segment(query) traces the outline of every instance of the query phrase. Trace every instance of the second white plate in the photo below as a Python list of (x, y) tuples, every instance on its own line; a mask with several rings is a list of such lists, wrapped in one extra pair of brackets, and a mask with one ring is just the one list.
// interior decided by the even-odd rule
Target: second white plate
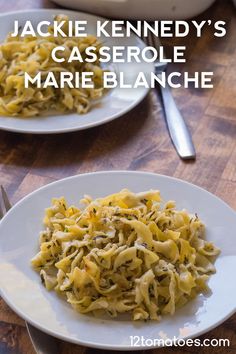
[[(23, 133), (46, 134), (70, 132), (89, 128), (106, 123), (125, 114), (141, 102), (148, 92), (148, 88), (142, 87), (141, 88), (131, 89), (117, 88), (113, 89), (102, 99), (97, 104), (96, 102), (88, 113), (81, 115), (76, 114), (56, 115), (43, 117), (41, 116), (29, 118), (20, 118), (0, 116), (0, 129)], [(39, 22), (43, 20), (52, 20), (54, 15), (62, 13), (68, 15), (71, 20), (87, 20), (87, 30), (88, 34), (96, 34), (96, 20), (105, 20), (89, 14), (61, 9), (45, 9), (39, 10), (21, 11), (12, 13), (8, 13), (0, 15), (0, 42), (2, 42), (8, 33), (13, 30), (14, 21), (18, 20), (20, 25), (25, 23), (25, 21), (30, 20), (34, 26)], [(148, 76), (153, 70), (153, 64), (143, 61), (140, 63), (129, 63), (115, 64), (114, 68), (117, 73), (124, 72), (124, 75), (129, 81), (133, 83), (139, 72), (144, 72)], [(119, 46), (137, 46), (144, 49), (145, 45), (137, 36), (133, 35), (128, 38), (100, 38), (108, 47)]]
[[(152, 347), (155, 339), (195, 337), (215, 327), (235, 312), (236, 304), (236, 285), (234, 280), (236, 265), (236, 244), (235, 240), (236, 220), (236, 213), (222, 201), (213, 195), (202, 189), (183, 181), (164, 176), (139, 172), (103, 172), (76, 176), (53, 183), (36, 191), (25, 198), (12, 208), (0, 223), (0, 288), (3, 297), (12, 308), (27, 321), (42, 330), (59, 338), (79, 344), (99, 348), (124, 350), (143, 349), (142, 347), (132, 347), (131, 336), (143, 336)], [(50, 205), (52, 197), (65, 196), (69, 203), (78, 204), (79, 199), (85, 194), (89, 194), (95, 198), (116, 192), (126, 187), (135, 192), (153, 189), (160, 189), (163, 200), (175, 199), (177, 203), (177, 209), (185, 208), (192, 213), (196, 212), (206, 225), (207, 229), (207, 239), (213, 242), (222, 250), (215, 264), (217, 272), (210, 277), (209, 286), (212, 292), (207, 296), (201, 295), (176, 312), (173, 316), (164, 316), (160, 323), (154, 321), (135, 323), (131, 321), (114, 319), (99, 319), (92, 316), (76, 313), (71, 306), (53, 292), (49, 292), (42, 286), (38, 274), (30, 267), (30, 259), (37, 253), (39, 232), (42, 228), (42, 220), (45, 208)]]

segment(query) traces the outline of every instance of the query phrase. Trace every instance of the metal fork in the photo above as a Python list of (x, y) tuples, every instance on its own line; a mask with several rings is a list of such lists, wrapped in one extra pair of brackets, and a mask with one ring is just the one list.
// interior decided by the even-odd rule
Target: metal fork
[[(55, 338), (37, 329), (31, 325), (29, 323), (25, 322), (28, 333), (35, 351), (38, 354), (54, 354), (59, 353), (59, 347), (58, 340)], [(8, 197), (6, 192), (2, 185), (1, 184), (0, 205), (0, 219), (4, 218), (4, 214), (8, 212), (11, 208), (11, 204)], [(3, 207), (5, 208), (5, 212), (4, 213)]]
[[(190, 133), (180, 112), (175, 102), (173, 97), (169, 86), (167, 84), (164, 88), (160, 85), (163, 106), (165, 114), (166, 121), (170, 136), (174, 146), (177, 152), (182, 159), (196, 159), (196, 154), (193, 142)], [(158, 38), (153, 34), (149, 30), (148, 37), (142, 37), (143, 41), (148, 45), (146, 46), (151, 46), (157, 49), (157, 51), (160, 46), (160, 42)], [(155, 74), (160, 77), (161, 73), (167, 69), (167, 63), (161, 63), (157, 61), (155, 64)]]

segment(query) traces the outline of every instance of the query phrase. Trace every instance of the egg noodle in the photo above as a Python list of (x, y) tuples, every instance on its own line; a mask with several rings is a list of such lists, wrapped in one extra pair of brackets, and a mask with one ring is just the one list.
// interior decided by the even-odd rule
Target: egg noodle
[(87, 196), (80, 202), (86, 205), (81, 210), (73, 206), (68, 206), (64, 198), (53, 199), (51, 208), (46, 209), (44, 221), (46, 228), (40, 235), (40, 251), (32, 260), (32, 266), (39, 272), (43, 283), (48, 290), (54, 289), (57, 293), (63, 295), (74, 308), (81, 313), (93, 312), (96, 316), (104, 312), (115, 318), (120, 313), (129, 313), (133, 320), (160, 320), (162, 314), (174, 314), (177, 307), (181, 306), (200, 293), (208, 290), (207, 282), (209, 275), (215, 272), (213, 261), (220, 251), (212, 243), (205, 240), (205, 228), (197, 215), (189, 215), (185, 210), (179, 211), (175, 209), (175, 202), (169, 201), (163, 207), (159, 191), (152, 190), (135, 194), (126, 189), (118, 193), (94, 200)]
[[(48, 30), (52, 35), (46, 38), (38, 36), (13, 37), (9, 34), (4, 42), (0, 46), (0, 115), (13, 116), (21, 116), (28, 117), (51, 112), (62, 112), (60, 113), (73, 112), (84, 113), (88, 111), (92, 100), (100, 97), (104, 94), (103, 81), (103, 71), (98, 60), (92, 64), (75, 61), (68, 64), (67, 60), (63, 63), (57, 63), (52, 59), (51, 54), (52, 50), (59, 45), (65, 48), (63, 55), (64, 59), (69, 58), (71, 51), (73, 47), (78, 47), (82, 56), (87, 47), (92, 46), (99, 50), (101, 44), (95, 36), (91, 35), (81, 38), (74, 37), (70, 38), (60, 36), (56, 37), (53, 36), (53, 26), (49, 26)], [(66, 86), (62, 88), (57, 88), (48, 86), (39, 88), (32, 84), (30, 87), (25, 87), (24, 80), (25, 72), (33, 77), (40, 72), (42, 81), (47, 80), (47, 75), (53, 73), (56, 80), (58, 81), (62, 72), (77, 73), (93, 73), (92, 80), (94, 88), (70, 88)], [(65, 21), (62, 28), (65, 33), (68, 31), (68, 17), (64, 15), (59, 15), (55, 18), (58, 22)]]

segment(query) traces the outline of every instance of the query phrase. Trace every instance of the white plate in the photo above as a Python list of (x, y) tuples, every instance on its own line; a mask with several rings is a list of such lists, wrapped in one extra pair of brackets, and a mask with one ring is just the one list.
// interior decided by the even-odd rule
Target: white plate
[(213, 4), (214, 0), (144, 0), (124, 0), (120, 1), (114, 0), (52, 0), (61, 6), (64, 6), (68, 8), (76, 9), (109, 17), (116, 18), (138, 20), (144, 19), (150, 21), (170, 19), (178, 19), (183, 20), (197, 15), (204, 11)]
[[(236, 305), (236, 284), (234, 280), (236, 265), (236, 241), (235, 237), (236, 223), (236, 213), (222, 201), (206, 191), (186, 182), (169, 177), (141, 172), (105, 172), (88, 174), (71, 177), (48, 185), (32, 193), (17, 204), (4, 218), (0, 224), (0, 286), (2, 295), (13, 310), (36, 327), (59, 338), (83, 345), (94, 347), (109, 349), (130, 350), (130, 336), (143, 336), (147, 339), (158, 339), (164, 332), (168, 338), (179, 337), (195, 337), (215, 327), (234, 313)], [(65, 301), (61, 299), (53, 292), (49, 292), (42, 286), (38, 274), (31, 269), (30, 260), (38, 249), (38, 235), (42, 227), (42, 220), (44, 209), (49, 206), (52, 197), (65, 196), (69, 202), (78, 204), (79, 199), (86, 193), (90, 194), (94, 197), (99, 197), (118, 191), (126, 186), (136, 192), (156, 188), (160, 190), (164, 200), (172, 199), (177, 200), (177, 208), (186, 208), (191, 212), (197, 212), (207, 226), (207, 239), (213, 241), (222, 251), (215, 264), (217, 271), (210, 279), (209, 283), (212, 293), (207, 296), (201, 295), (176, 312), (173, 316), (165, 316), (160, 323), (154, 322), (135, 323), (128, 321), (109, 319), (102, 320), (91, 316), (78, 314)]]
[[(0, 129), (17, 132), (25, 133), (44, 134), (69, 132), (93, 127), (110, 121), (123, 115), (140, 103), (147, 93), (148, 89), (143, 87), (136, 89), (127, 89), (117, 88), (113, 89), (98, 103), (93, 106), (89, 112), (83, 115), (74, 114), (60, 115), (56, 115), (45, 117), (21, 118), (8, 117), (0, 116)], [(52, 20), (55, 14), (68, 14), (71, 20), (87, 20), (87, 32), (91, 34), (96, 34), (96, 20), (105, 20), (89, 14), (61, 9), (46, 9), (42, 10), (30, 10), (4, 14), (0, 15), (0, 44), (9, 32), (13, 30), (14, 20), (18, 19), (20, 24), (24, 24), (26, 20), (30, 20), (34, 26), (39, 22), (43, 20)], [(144, 72), (147, 76), (154, 70), (153, 64), (142, 61), (141, 63), (132, 63), (116, 64), (112, 66), (117, 73), (123, 71), (126, 78), (130, 83), (134, 82), (137, 76), (140, 71)], [(105, 42), (107, 46), (137, 46), (144, 49), (145, 45), (137, 36), (133, 35), (129, 38), (105, 38), (101, 37), (101, 40)]]

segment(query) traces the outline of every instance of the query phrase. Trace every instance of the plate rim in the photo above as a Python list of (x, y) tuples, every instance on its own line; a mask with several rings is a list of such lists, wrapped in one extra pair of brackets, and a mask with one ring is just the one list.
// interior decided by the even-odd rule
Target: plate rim
[[(236, 216), (236, 211), (223, 200), (214, 194), (203, 188), (195, 184), (179, 178), (147, 171), (111, 170), (103, 170), (105, 171), (100, 171), (77, 174), (54, 181), (42, 186), (28, 194), (17, 202), (10, 210), (0, 221), (0, 228), (3, 221), (8, 218), (11, 213), (15, 208), (20, 206), (26, 200), (43, 190), (49, 188), (53, 185), (59, 184), (72, 179), (79, 179), (79, 178), (93, 175), (114, 174), (131, 174), (146, 175), (176, 181), (174, 182), (185, 184), (209, 195), (222, 204), (232, 213)], [(48, 328), (43, 327), (26, 315), (20, 310), (5, 296), (5, 292), (0, 287), (0, 295), (10, 308), (19, 316), (41, 331), (59, 339), (71, 343), (88, 347), (108, 350), (129, 351), (136, 351), (162, 348), (162, 346), (138, 347), (134, 347), (123, 345), (98, 343), (79, 340), (76, 338), (69, 338), (65, 335), (59, 334)], [(185, 340), (192, 338), (196, 338), (210, 331), (220, 325), (233, 315), (236, 311), (236, 306), (218, 321), (214, 323), (210, 326), (201, 330), (196, 333), (180, 337)]]
[[(99, 126), (110, 122), (116, 119), (121, 118), (126, 114), (132, 110), (141, 103), (151, 90), (151, 88), (146, 88), (142, 87), (142, 93), (138, 99), (134, 101), (125, 109), (112, 115), (105, 119), (99, 122), (90, 123), (83, 127), (72, 127), (56, 129), (50, 130), (48, 131), (44, 129), (39, 130), (29, 129), (25, 130), (24, 128), (6, 127), (1, 127), (1, 118), (6, 118), (6, 116), (0, 115), (0, 130), (9, 132), (25, 134), (33, 134), (38, 135), (42, 134), (45, 135), (60, 134), (81, 131)], [(113, 19), (108, 18), (98, 15), (87, 13), (87, 12), (70, 9), (60, 8), (43, 8), (39, 9), (20, 10), (12, 11), (8, 11), (0, 14), (0, 19), (5, 17), (24, 13), (28, 15), (32, 13), (43, 13), (43, 12), (47, 13), (60, 12), (75, 13), (84, 15), (98, 19), (108, 20), (112, 21)], [(134, 34), (134, 36), (140, 43), (144, 43), (146, 47), (146, 44), (139, 37)], [(154, 73), (154, 63), (146, 63), (151, 67)], [(22, 117), (16, 117), (20, 120)], [(78, 117), (82, 116), (78, 114)], [(70, 113), (66, 114), (69, 115)], [(8, 118), (11, 119), (11, 117)]]

